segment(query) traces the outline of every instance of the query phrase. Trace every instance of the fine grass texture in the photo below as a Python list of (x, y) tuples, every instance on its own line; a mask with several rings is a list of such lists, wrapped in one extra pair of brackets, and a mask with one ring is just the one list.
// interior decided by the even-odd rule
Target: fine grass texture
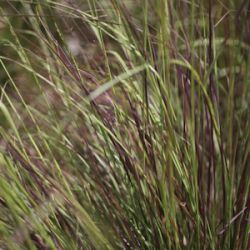
[(0, 249), (70, 249), (240, 249), (250, 249), (250, 97), (250, 2), (246, 0), (209, 0), (205, 1), (127, 0), (1, 0), (0, 6)]

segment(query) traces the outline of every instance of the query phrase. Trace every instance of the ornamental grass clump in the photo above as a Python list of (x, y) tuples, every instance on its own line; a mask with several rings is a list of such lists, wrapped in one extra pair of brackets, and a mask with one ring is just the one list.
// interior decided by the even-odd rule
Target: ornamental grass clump
[(207, 1), (120, 0), (77, 0), (9, 1), (0, 2), (0, 231), (0, 249), (7, 249), (211, 249), (249, 249), (250, 173), (250, 20), (250, 3), (244, 0), (224, 1), (211, 0)]

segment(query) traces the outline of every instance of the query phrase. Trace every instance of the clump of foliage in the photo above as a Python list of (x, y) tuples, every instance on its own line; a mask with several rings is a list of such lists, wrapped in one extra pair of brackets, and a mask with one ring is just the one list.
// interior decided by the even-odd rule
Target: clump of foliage
[(132, 1), (108, 0), (65, 0), (11, 1), (7, 0), (0, 3), (0, 164), (0, 249), (249, 249), (250, 173), (250, 20), (250, 3), (244, 0), (225, 1), (221, 0), (195, 1), (136, 0)]

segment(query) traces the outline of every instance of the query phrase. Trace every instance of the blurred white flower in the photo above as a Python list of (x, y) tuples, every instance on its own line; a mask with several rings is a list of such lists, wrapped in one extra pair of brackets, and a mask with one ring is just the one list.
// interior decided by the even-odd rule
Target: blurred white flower
[(72, 37), (68, 37), (67, 42), (68, 47), (73, 56), (75, 56), (79, 55), (81, 48), (80, 40), (75, 36), (70, 36)]

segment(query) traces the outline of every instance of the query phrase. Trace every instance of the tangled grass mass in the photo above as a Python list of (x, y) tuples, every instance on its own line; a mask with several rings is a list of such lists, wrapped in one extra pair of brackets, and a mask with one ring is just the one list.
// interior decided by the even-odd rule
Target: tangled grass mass
[(31, 250), (129, 249), (175, 250), (181, 249), (250, 250), (250, 27), (250, 2), (245, 0), (22, 0), (0, 0), (0, 250)]

